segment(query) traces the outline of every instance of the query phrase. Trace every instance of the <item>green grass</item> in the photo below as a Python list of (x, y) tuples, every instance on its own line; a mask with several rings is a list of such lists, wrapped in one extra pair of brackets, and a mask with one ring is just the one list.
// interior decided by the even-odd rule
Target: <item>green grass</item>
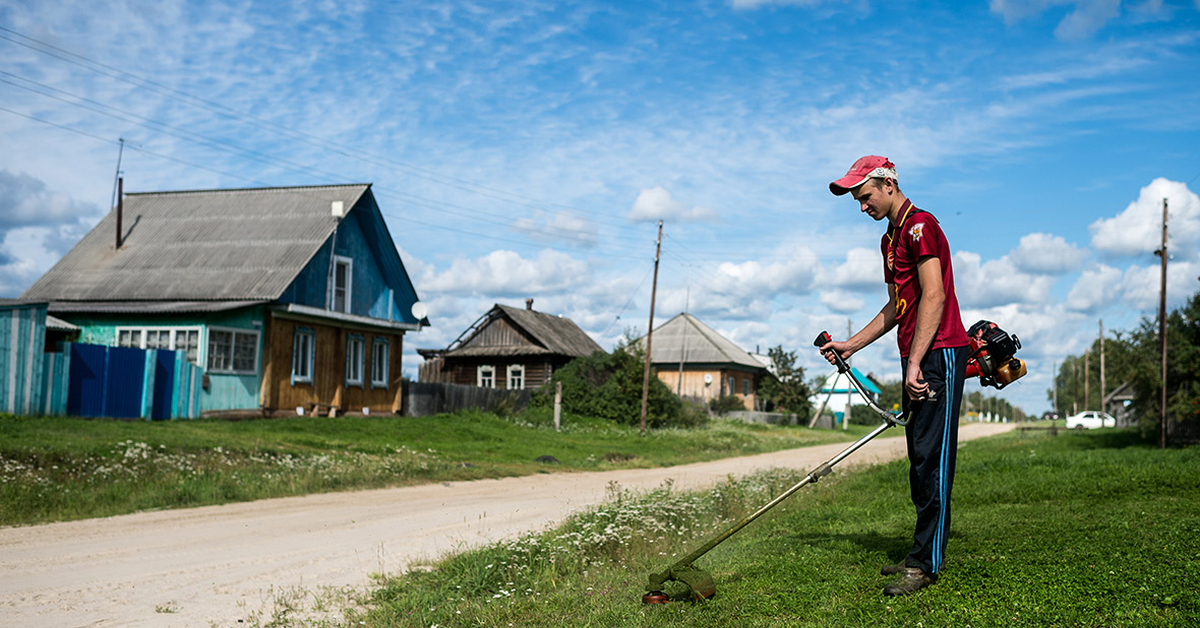
[[(714, 420), (707, 428), (691, 430), (655, 430), (643, 436), (635, 429), (577, 416), (564, 416), (562, 431), (554, 431), (549, 413), (533, 411), (506, 418), (475, 412), (424, 418), (372, 417), (263, 419), (238, 421), (209, 420), (154, 422), (0, 416), (0, 525), (27, 524), (125, 514), (143, 510), (197, 506), (315, 493), (567, 471), (666, 466), (851, 439), (866, 432), (866, 428), (852, 428), (849, 433)], [(535, 458), (552, 455), (559, 463), (536, 463)]]
[(346, 615), (346, 625), (378, 628), (396, 626), (875, 626), (1194, 626), (1200, 614), (1200, 450), (1156, 450), (1131, 431), (1099, 430), (1082, 433), (1018, 433), (966, 443), (960, 449), (948, 562), (937, 585), (907, 598), (885, 598), (880, 591), (890, 578), (878, 575), (879, 566), (901, 560), (909, 545), (913, 513), (907, 494), (907, 467), (904, 461), (832, 476), (805, 489), (696, 562), (715, 577), (718, 596), (707, 602), (645, 606), (640, 600), (648, 573), (660, 570), (804, 475), (772, 471), (700, 493), (679, 493), (668, 488), (637, 495), (614, 489), (607, 504), (573, 518), (559, 529), (473, 551), (387, 581)]

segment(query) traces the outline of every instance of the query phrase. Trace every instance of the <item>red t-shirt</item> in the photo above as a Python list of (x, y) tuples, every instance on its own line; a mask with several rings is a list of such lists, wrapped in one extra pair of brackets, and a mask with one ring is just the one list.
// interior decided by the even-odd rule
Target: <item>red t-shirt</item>
[(899, 352), (902, 358), (908, 358), (917, 323), (916, 311), (921, 297), (921, 289), (917, 269), (918, 260), (931, 256), (937, 257), (940, 264), (945, 300), (942, 316), (931, 349), (967, 346), (968, 338), (961, 321), (961, 316), (954, 287), (950, 249), (944, 234), (933, 215), (918, 209), (907, 199), (901, 209), (902, 223), (897, 227), (891, 226), (881, 239), (881, 248), (884, 258), (884, 277), (886, 282), (895, 285)]

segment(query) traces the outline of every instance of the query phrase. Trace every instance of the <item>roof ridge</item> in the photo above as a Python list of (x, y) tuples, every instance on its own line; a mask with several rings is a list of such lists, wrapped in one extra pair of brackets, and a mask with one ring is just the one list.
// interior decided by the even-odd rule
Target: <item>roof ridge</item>
[(371, 187), (374, 183), (364, 182), (358, 183), (329, 184), (294, 186), (274, 186), (239, 188), (221, 188), (207, 189), (173, 190), (135, 192), (124, 192), (124, 196), (169, 195), (245, 192), (279, 191), (292, 190), (323, 189), (354, 187)]

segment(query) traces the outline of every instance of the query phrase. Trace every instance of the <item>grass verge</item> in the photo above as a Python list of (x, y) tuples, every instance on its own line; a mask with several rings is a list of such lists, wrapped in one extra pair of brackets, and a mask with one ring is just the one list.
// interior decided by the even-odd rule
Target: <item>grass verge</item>
[(907, 598), (884, 598), (879, 566), (901, 560), (908, 547), (913, 517), (903, 461), (831, 477), (802, 491), (697, 562), (717, 580), (717, 597), (707, 602), (647, 606), (640, 603), (647, 577), (803, 477), (802, 473), (771, 472), (727, 483), (703, 493), (680, 493), (668, 487), (636, 495), (614, 487), (606, 504), (573, 518), (560, 528), (465, 553), (387, 581), (346, 614), (345, 625), (375, 628), (398, 626), (897, 626), (1192, 626), (1200, 611), (1200, 499), (1200, 450), (1156, 450), (1131, 431), (1102, 430), (1051, 437), (1048, 433), (1013, 434), (966, 443), (960, 449), (948, 562), (938, 585)]
[[(431, 482), (491, 478), (560, 471), (667, 466), (852, 439), (868, 431), (855, 425), (849, 432), (758, 425), (718, 420), (701, 429), (655, 430), (645, 434), (612, 422), (567, 415), (561, 431), (554, 431), (550, 412), (529, 411), (509, 418), (478, 411), (424, 418), (390, 417), (299, 418), (234, 421), (210, 420), (155, 422), (0, 416), (0, 526), (118, 515), (143, 510), (200, 506), (331, 491), (392, 487)], [(541, 456), (552, 456), (557, 462), (537, 462)]]

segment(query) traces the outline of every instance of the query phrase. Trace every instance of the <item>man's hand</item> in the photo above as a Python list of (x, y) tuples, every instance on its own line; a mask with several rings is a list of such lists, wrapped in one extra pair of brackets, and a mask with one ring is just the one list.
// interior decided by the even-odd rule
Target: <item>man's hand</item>
[(837, 352), (843, 359), (847, 359), (855, 352), (848, 341), (832, 341), (820, 347), (819, 350), (831, 365), (837, 365), (836, 360), (832, 352)]
[(924, 400), (929, 394), (929, 386), (925, 381), (919, 363), (914, 362), (910, 362), (905, 377), (905, 388), (911, 400), (918, 401)]

